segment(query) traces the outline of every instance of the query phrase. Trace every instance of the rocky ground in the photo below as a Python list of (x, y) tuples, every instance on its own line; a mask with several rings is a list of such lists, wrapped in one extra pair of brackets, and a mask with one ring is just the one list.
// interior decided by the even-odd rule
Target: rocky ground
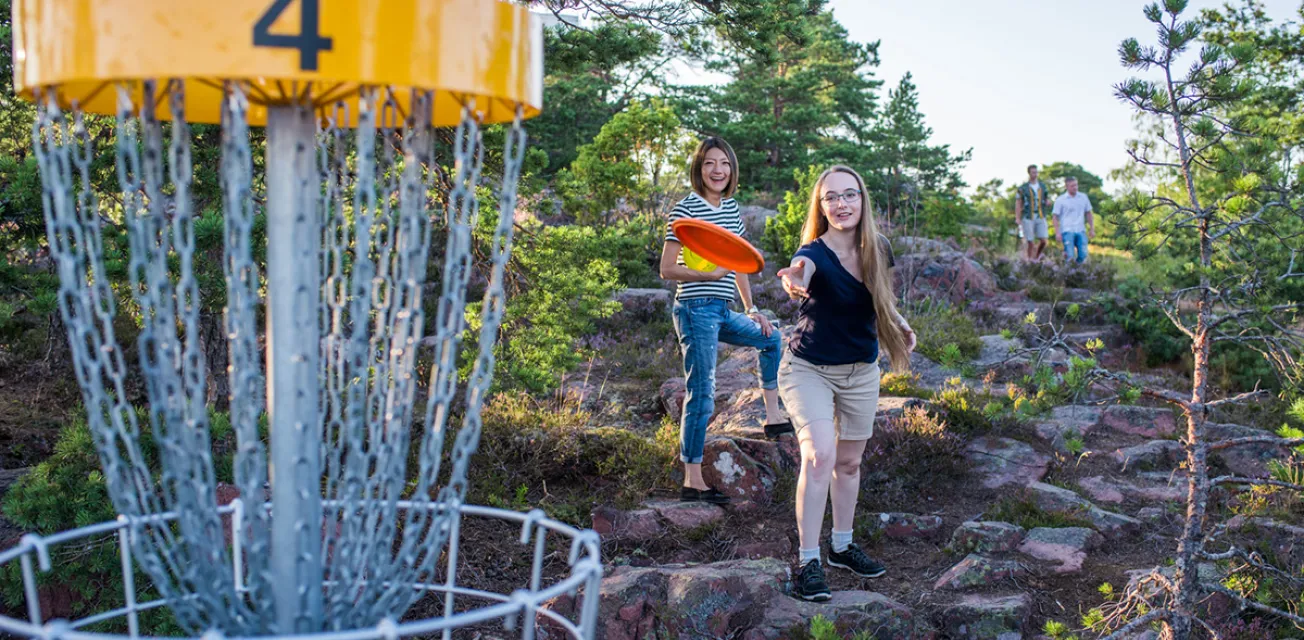
[[(1184, 426), (1169, 408), (1101, 403), (1099, 393), (1089, 393), (1026, 420), (1008, 421), (992, 432), (965, 436), (958, 473), (924, 481), (912, 495), (881, 491), (872, 446), (867, 453), (857, 537), (870, 553), (888, 564), (887, 577), (865, 581), (830, 568), (835, 600), (822, 604), (804, 603), (787, 595), (797, 540), (791, 505), (799, 452), (791, 435), (773, 443), (764, 439), (754, 353), (724, 347), (717, 372), (717, 413), (709, 428), (704, 467), (708, 482), (734, 496), (736, 504), (726, 507), (651, 499), (633, 510), (602, 506), (592, 512), (592, 527), (602, 534), (610, 568), (603, 584), (599, 637), (610, 640), (655, 637), (801, 638), (814, 615), (822, 615), (848, 634), (867, 631), (875, 638), (1012, 638), (1037, 635), (1049, 619), (1075, 626), (1083, 613), (1105, 600), (1098, 588), (1106, 582), (1116, 588), (1170, 558), (1182, 521), (1187, 486), (1178, 436)], [(943, 298), (979, 319), (979, 327), (1019, 327), (1030, 312), (1041, 322), (1060, 316), (1059, 337), (1075, 348), (1099, 338), (1111, 353), (1128, 352), (1125, 335), (1102, 319), (1091, 299), (1109, 292), (1069, 288), (1059, 303), (1032, 301), (1023, 290), (1006, 291), (976, 259), (943, 242), (908, 238), (898, 241), (900, 275), (919, 298)], [(937, 393), (958, 377), (970, 384), (992, 386), (1030, 374), (1047, 331), (1020, 331), (1017, 335), (985, 334), (978, 358), (950, 369), (916, 353), (911, 362), (918, 388)], [(1266, 460), (1284, 453), (1267, 446), (1216, 458), (1214, 465), (1240, 475), (1264, 475)], [(932, 405), (928, 399), (883, 395), (878, 423), (880, 433), (891, 433), (911, 410)], [(658, 415), (679, 416), (684, 396), (683, 378), (671, 377), (658, 385)], [(630, 309), (660, 308), (672, 302), (666, 290), (636, 290), (621, 294)], [(1249, 425), (1217, 424), (1212, 437), (1262, 433)], [(1041, 361), (1063, 372), (1068, 355), (1063, 348), (1041, 352)], [(1170, 373), (1136, 371), (1146, 382), (1182, 386)], [(1075, 301), (1080, 305), (1072, 321), (1061, 316)], [(770, 290), (772, 306), (791, 312)], [(687, 542), (667, 546), (667, 537)]]
[[(805, 603), (788, 595), (797, 539), (792, 507), (800, 452), (792, 435), (771, 442), (763, 437), (755, 353), (723, 347), (717, 372), (717, 413), (710, 424), (704, 464), (707, 481), (735, 497), (731, 507), (678, 503), (672, 483), (652, 491), (641, 504), (600, 500), (585, 522), (601, 534), (608, 570), (602, 586), (598, 639), (614, 640), (653, 638), (805, 638), (815, 615), (833, 621), (844, 637), (1010, 639), (1040, 634), (1047, 620), (1077, 627), (1083, 613), (1108, 599), (1098, 589), (1107, 582), (1116, 589), (1171, 558), (1185, 511), (1186, 477), (1181, 467), (1180, 418), (1166, 407), (1117, 404), (1100, 388), (1055, 405), (975, 429), (938, 398), (959, 385), (997, 396), (1044, 364), (1063, 374), (1070, 354), (1099, 339), (1102, 365), (1128, 369), (1150, 384), (1180, 390), (1185, 381), (1165, 370), (1141, 370), (1125, 334), (1105, 319), (1098, 300), (1114, 294), (1106, 288), (1059, 286), (1053, 302), (1031, 295), (1025, 266), (997, 261), (952, 243), (926, 239), (896, 238), (899, 284), (916, 304), (945, 301), (975, 321), (980, 347), (976, 356), (945, 366), (918, 353), (912, 357), (912, 376), (884, 390), (875, 434), (863, 465), (857, 541), (890, 569), (882, 579), (862, 580), (833, 568), (827, 573), (837, 596), (826, 604)], [(649, 436), (680, 416), (685, 388), (668, 312), (672, 294), (667, 288), (622, 291), (624, 310), (582, 346), (597, 356), (567, 377), (558, 396), (584, 410), (594, 426), (614, 427)], [(1285, 554), (1304, 546), (1304, 529), (1268, 518), (1243, 518), (1228, 525), (1264, 536)], [(772, 263), (756, 281), (757, 299), (782, 326), (792, 321), (797, 308), (780, 292)], [(1213, 461), (1219, 469), (1242, 475), (1263, 475), (1267, 460), (1284, 452), (1266, 447), (1236, 450)], [(500, 562), (512, 549), (468, 546), (467, 566), (482, 574), (515, 577), (521, 567)], [(1254, 425), (1215, 424), (1214, 437), (1261, 433)], [(749, 226), (759, 230), (768, 211), (744, 207)], [(22, 471), (0, 472), (0, 491)], [(564, 612), (575, 605), (565, 598), (551, 604)], [(1024, 324), (1030, 313), (1040, 327)]]

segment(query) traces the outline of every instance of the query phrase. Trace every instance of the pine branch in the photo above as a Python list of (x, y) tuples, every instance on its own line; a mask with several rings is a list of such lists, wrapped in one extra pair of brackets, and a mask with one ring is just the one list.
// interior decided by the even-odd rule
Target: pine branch
[(1231, 439), (1220, 441), (1209, 445), (1209, 450), (1214, 451), (1240, 446), (1254, 444), (1274, 444), (1286, 447), (1291, 447), (1304, 445), (1304, 438), (1283, 438), (1275, 436), (1248, 436), (1244, 437)]
[(1242, 606), (1279, 617), (1299, 625), (1304, 623), (1304, 617), (1260, 603), (1255, 600), (1245, 598), (1232, 590), (1217, 584), (1201, 583), (1201, 587), (1209, 591), (1219, 593), (1232, 599)]
[(1266, 478), (1252, 478), (1232, 476), (1221, 476), (1210, 480), (1210, 487), (1218, 486), (1226, 484), (1264, 486), (1273, 486), (1287, 488), (1299, 491), (1304, 491), (1304, 485)]

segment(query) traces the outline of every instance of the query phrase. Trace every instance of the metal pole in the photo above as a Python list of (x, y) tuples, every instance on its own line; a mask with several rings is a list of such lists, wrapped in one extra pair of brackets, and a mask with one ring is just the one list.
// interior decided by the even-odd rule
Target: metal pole
[(269, 107), (267, 122), (267, 311), (268, 413), (270, 422), (272, 499), (271, 568), (278, 634), (317, 632), (322, 617), (321, 498), (321, 428), (318, 404), (319, 325), (318, 320), (320, 234), (315, 157), (315, 126), (311, 110), (299, 105)]

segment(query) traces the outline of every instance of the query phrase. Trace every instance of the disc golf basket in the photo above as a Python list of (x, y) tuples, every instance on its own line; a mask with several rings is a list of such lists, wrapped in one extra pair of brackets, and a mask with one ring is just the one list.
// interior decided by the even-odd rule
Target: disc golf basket
[[(465, 504), (471, 458), (480, 437), (481, 409), (491, 382), (525, 139), (521, 121), (538, 113), (543, 88), (540, 25), (523, 7), (490, 0), (283, 0), (15, 0), (14, 9), (15, 88), (38, 106), (33, 141), (41, 176), (50, 253), (60, 279), (59, 304), (115, 521), (48, 536), (29, 535), (0, 555), (0, 565), (20, 562), (28, 620), (0, 617), (0, 630), (22, 637), (109, 638), (96, 624), (116, 621), (132, 638), (141, 634), (140, 612), (166, 606), (184, 633), (205, 638), (272, 636), (342, 640), (451, 635), (453, 629), (502, 622), (515, 636), (593, 637), (601, 569), (597, 535), (548, 519), (540, 510), (522, 513)], [(196, 235), (201, 214), (192, 200), (191, 123), (221, 124), (221, 234), (236, 499), (220, 505), (207, 409), (205, 353), (200, 346)], [(61, 558), (60, 550), (114, 537), (119, 545), (124, 602), (78, 621), (43, 619), (36, 576)], [(469, 518), (519, 523), (520, 552), (533, 557), (528, 583), (507, 594), (458, 582), (460, 536)], [(496, 220), (480, 222), (484, 124), (506, 125)], [(115, 335), (117, 303), (129, 300), (139, 324), (136, 357), (148, 407), (140, 419), (128, 400), (128, 361)], [(128, 283), (113, 291), (106, 268), (106, 220), (126, 230)], [(92, 160), (113, 152), (120, 192), (101, 200), (92, 191)], [(93, 114), (116, 116), (116, 149), (97, 149), (86, 124)], [(483, 271), (473, 280), (473, 228), (493, 229)], [(266, 134), (265, 171), (258, 175), (250, 128), (263, 126)], [(459, 392), (458, 357), (472, 332), (470, 378)], [(467, 291), (485, 288), (479, 321), (467, 324)], [(435, 198), (440, 175), (437, 153), (452, 159), (447, 197)], [(549, 546), (561, 548), (565, 569), (544, 571)], [(418, 349), (429, 347), (428, 381), (418, 377)], [(137, 570), (158, 598), (138, 602)], [(433, 598), (439, 615), (419, 617), (412, 607)], [(256, 266), (264, 231), (266, 271)], [(574, 607), (544, 607), (554, 598)]]

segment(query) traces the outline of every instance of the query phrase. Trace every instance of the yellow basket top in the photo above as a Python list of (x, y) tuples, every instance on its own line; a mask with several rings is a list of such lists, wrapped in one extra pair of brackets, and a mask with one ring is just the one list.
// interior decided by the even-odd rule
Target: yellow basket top
[[(116, 114), (118, 85), (128, 86), (138, 103), (144, 80), (184, 80), (188, 122), (220, 123), (224, 81), (246, 82), (250, 125), (265, 125), (267, 107), (307, 96), (321, 107), (342, 100), (351, 104), (350, 119), (356, 121), (358, 89), (370, 86), (386, 88), (406, 113), (410, 89), (436, 90), (433, 119), (436, 126), (453, 126), (460, 120), (462, 106), (471, 104), (484, 123), (512, 121), (519, 105), (527, 118), (538, 114), (542, 106), (543, 50), (540, 22), (525, 7), (494, 0), (16, 0), (14, 4), (14, 83), (20, 94), (31, 101), (34, 88), (54, 92), (64, 109), (76, 103), (84, 112)], [(158, 107), (159, 118), (170, 118), (165, 98)]]

